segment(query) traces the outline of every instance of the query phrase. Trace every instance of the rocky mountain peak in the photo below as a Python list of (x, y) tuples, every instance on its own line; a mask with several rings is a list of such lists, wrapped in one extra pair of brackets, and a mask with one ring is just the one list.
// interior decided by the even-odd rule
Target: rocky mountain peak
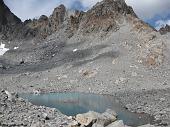
[(16, 39), (22, 38), (26, 37), (26, 36), (29, 32), (27, 31), (30, 31), (26, 28), (24, 26), (21, 20), (10, 11), (10, 10), (5, 4), (3, 0), (0, 0), (0, 39), (5, 40), (11, 40), (15, 38)]
[[(6, 18), (0, 18), (1, 22), (7, 23), (10, 22), (18, 23), (19, 24), (19, 28), (18, 25), (14, 25), (15, 29), (14, 28), (10, 31), (19, 30), (16, 32), (11, 32), (13, 33), (24, 33), (24, 37), (28, 36), (45, 39), (48, 36), (64, 28), (67, 31), (64, 33), (69, 33), (69, 37), (73, 35), (77, 31), (84, 34), (91, 33), (97, 33), (95, 32), (102, 33), (106, 33), (110, 31), (115, 31), (119, 30), (119, 24), (122, 24), (125, 20), (129, 19), (126, 17), (130, 16), (132, 20), (133, 19), (138, 19), (132, 8), (126, 4), (124, 0), (104, 0), (101, 2), (99, 2), (89, 10), (87, 12), (77, 11), (77, 10), (69, 16), (69, 9), (68, 11), (64, 5), (62, 5), (62, 4), (55, 8), (52, 14), (48, 17), (44, 15), (40, 16), (40, 19), (26, 20), (23, 24), (20, 19), (10, 12), (10, 11), (5, 5), (2, 0), (1, 2), (1, 6), (3, 6), (1, 10), (7, 10), (4, 12), (0, 12), (0, 16), (3, 17), (8, 17)], [(13, 25), (9, 24), (10, 28)], [(19, 37), (23, 36), (23, 35), (20, 34)], [(10, 34), (8, 34), (7, 38), (8, 38)], [(22, 29), (22, 32), (18, 32), (21, 31)], [(5, 21), (8, 20), (10, 21)], [(3, 34), (5, 33), (4, 31)]]
[(137, 17), (132, 8), (126, 4), (124, 0), (105, 0), (101, 2), (99, 2), (88, 11), (86, 12), (79, 11), (77, 10), (73, 13), (71, 13), (71, 15), (68, 14), (69, 12), (64, 5), (60, 5), (54, 9), (53, 13), (48, 17), (43, 15), (37, 20), (36, 19), (31, 22), (30, 21), (26, 23), (29, 27), (37, 31), (37, 35), (40, 37), (45, 38), (49, 35), (57, 31), (63, 26), (63, 27), (68, 30), (66, 31), (72, 35), (78, 30), (82, 33), (86, 33), (97, 32), (101, 30), (105, 32), (112, 30), (116, 31), (118, 28), (118, 23), (120, 23), (123, 18), (127, 15), (131, 15), (131, 16), (136, 18)]
[(21, 20), (12, 13), (11, 12), (9, 8), (4, 4), (3, 0), (1, 0), (0, 3), (0, 25), (2, 28), (2, 25), (11, 25), (20, 24), (21, 22)]
[(82, 28), (86, 28), (84, 32), (88, 32), (87, 33), (101, 30), (105, 32), (107, 32), (111, 30), (117, 31), (119, 28), (118, 24), (123, 22), (121, 21), (125, 19), (127, 15), (130, 15), (132, 17), (137, 18), (137, 17), (132, 8), (126, 4), (124, 0), (104, 0), (101, 2), (99, 2), (88, 11), (87, 12), (83, 18), (82, 23)]
[(159, 32), (162, 34), (167, 34), (165, 33), (170, 32), (170, 27), (167, 23), (166, 26), (161, 28), (160, 28)]
[(53, 13), (52, 14), (49, 18), (49, 25), (51, 26), (53, 27), (51, 27), (53, 32), (57, 30), (59, 25), (61, 25), (64, 21), (66, 13), (66, 7), (65, 6), (61, 4), (61, 5), (54, 9)]
[[(128, 7), (124, 0), (103, 0), (102, 2), (98, 2), (92, 9), (92, 10), (96, 10), (96, 12), (101, 12), (100, 14), (105, 15), (108, 14), (113, 14), (111, 13), (115, 12), (126, 15), (126, 14), (130, 14), (136, 16), (136, 15), (133, 10), (129, 5)], [(95, 14), (99, 14), (99, 13), (97, 13)]]

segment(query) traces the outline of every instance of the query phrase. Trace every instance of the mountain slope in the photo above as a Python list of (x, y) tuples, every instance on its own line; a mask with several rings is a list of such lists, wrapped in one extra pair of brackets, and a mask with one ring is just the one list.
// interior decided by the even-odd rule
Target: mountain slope
[[(96, 5), (86, 12), (77, 11), (73, 12), (67, 10), (64, 5), (61, 5), (55, 9), (51, 16), (48, 17), (43, 15), (38, 20), (29, 20), (23, 23), (21, 30), (26, 27), (35, 34), (26, 40), (22, 39), (18, 41), (13, 40), (8, 44), (10, 49), (10, 50), (0, 57), (0, 88), (13, 92), (29, 92), (33, 93), (38, 91), (43, 92), (70, 92), (74, 91), (92, 93), (109, 94), (113, 95), (120, 92), (127, 97), (122, 97), (125, 101), (129, 110), (132, 106), (134, 112), (145, 112), (157, 117), (156, 118), (165, 122), (170, 125), (169, 117), (170, 113), (166, 111), (169, 107), (169, 103), (170, 65), (169, 51), (170, 47), (169, 38), (167, 35), (163, 36), (153, 28), (139, 19), (134, 12), (132, 8), (126, 5), (125, 1), (121, 0), (105, 0), (96, 4)], [(158, 89), (161, 94), (157, 95), (157, 91), (155, 92), (157, 96), (153, 94), (154, 89)], [(134, 97), (129, 98), (130, 102), (126, 100), (131, 93)], [(10, 120), (3, 121), (8, 125)], [(139, 91), (142, 94), (133, 94)], [(161, 92), (163, 88), (167, 92)], [(17, 49), (13, 47), (18, 47)]]
[[(0, 33), (2, 34), (2, 38), (5, 39), (12, 35), (15, 36), (21, 27), (22, 23), (21, 20), (12, 13), (11, 12), (8, 7), (4, 4), (3, 0), (1, 0), (0, 3)], [(19, 27), (19, 28), (17, 31), (16, 29)]]
[(31, 37), (35, 36), (34, 33), (34, 31), (29, 28), (25, 26), (24, 25), (20, 19), (12, 13), (8, 7), (7, 7), (3, 1), (4, 0), (1, 0), (0, 3), (0, 39), (5, 40), (3, 41), (17, 40)]
[[(108, 40), (109, 38), (118, 34), (124, 36), (127, 34), (134, 33), (135, 38), (137, 38), (137, 42), (135, 42), (137, 45), (135, 52), (139, 50), (138, 55), (138, 60), (145, 65), (150, 66), (156, 66), (160, 65), (163, 61), (163, 42), (158, 39), (159, 34), (151, 27), (147, 24), (141, 21), (136, 15), (131, 7), (127, 6), (124, 0), (105, 0), (98, 3), (87, 12), (82, 12), (76, 11), (72, 13), (67, 10), (64, 5), (60, 5), (59, 7), (55, 8), (53, 14), (49, 17), (44, 16), (44, 15), (39, 18), (41, 19), (30, 21), (32, 20), (25, 21), (23, 26), (21, 28), (22, 33), (26, 32), (28, 34), (33, 31), (35, 38), (33, 37), (29, 42), (22, 41), (19, 47), (24, 48), (23, 53), (17, 50), (15, 51), (9, 51), (5, 57), (10, 60), (17, 55), (16, 62), (23, 60), (23, 59), (28, 62), (37, 62), (46, 60), (50, 60), (52, 55), (56, 53), (58, 54), (58, 49), (53, 48), (53, 46), (61, 45), (59, 55), (61, 52), (64, 58), (63, 49), (72, 41), (77, 42), (78, 40), (88, 42), (84, 45), (87, 49), (89, 46), (89, 42), (96, 40), (99, 42)], [(14, 22), (18, 21), (20, 26), (21, 23), (19, 19)], [(25, 27), (30, 29), (25, 31)], [(20, 34), (21, 39), (23, 36), (23, 34)], [(45, 39), (39, 41), (36, 39)], [(127, 37), (127, 41), (128, 40), (132, 39)], [(120, 40), (124, 37), (117, 39), (121, 39)], [(22, 31), (24, 28), (24, 32)], [(96, 44), (96, 42), (93, 43)]]

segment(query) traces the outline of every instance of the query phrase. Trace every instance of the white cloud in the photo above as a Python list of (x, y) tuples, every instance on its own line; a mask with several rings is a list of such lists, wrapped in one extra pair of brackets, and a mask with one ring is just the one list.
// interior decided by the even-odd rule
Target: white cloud
[(158, 31), (161, 27), (165, 27), (167, 24), (170, 25), (170, 20), (159, 20), (154, 24), (156, 24), (156, 28)]
[(85, 7), (91, 7), (97, 3), (98, 2), (102, 1), (103, 0), (80, 0)]
[(168, 13), (170, 13), (170, 0), (124, 0), (126, 1), (128, 5), (132, 6), (135, 11), (139, 17), (141, 17), (143, 19), (147, 19), (151, 18), (156, 15), (160, 15), (167, 16)]

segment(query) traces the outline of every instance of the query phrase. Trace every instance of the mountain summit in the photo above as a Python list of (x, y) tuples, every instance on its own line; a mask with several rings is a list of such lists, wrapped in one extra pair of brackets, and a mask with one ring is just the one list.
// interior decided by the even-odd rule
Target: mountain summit
[(159, 29), (159, 31), (161, 34), (165, 34), (169, 32), (170, 32), (170, 26), (167, 24), (166, 26)]
[(0, 33), (3, 39), (6, 39), (10, 37), (10, 36), (14, 36), (12, 37), (16, 36), (18, 31), (20, 31), (19, 29), (21, 28), (22, 24), (21, 20), (11, 12), (9, 8), (7, 7), (3, 1), (4, 0), (1, 0), (0, 3)]
[(1, 0), (0, 3), (0, 25), (1, 27), (7, 25), (12, 25), (10, 26), (14, 25), (12, 26), (16, 25), (21, 24), (21, 20), (11, 12), (9, 8), (4, 4), (3, 0)]

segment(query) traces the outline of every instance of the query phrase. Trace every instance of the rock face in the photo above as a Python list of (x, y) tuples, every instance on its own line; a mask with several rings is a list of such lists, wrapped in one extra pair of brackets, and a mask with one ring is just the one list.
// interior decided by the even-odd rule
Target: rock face
[(12, 13), (11, 12), (8, 7), (4, 4), (3, 0), (1, 0), (0, 3), (0, 33), (2, 33), (2, 35), (1, 35), (3, 39), (9, 38), (9, 35), (13, 34), (17, 34), (15, 33), (20, 29), (16, 30), (16, 28), (20, 28), (21, 24), (22, 24), (21, 20)]
[(98, 3), (83, 16), (83, 19), (81, 23), (80, 28), (82, 30), (86, 33), (97, 32), (102, 31), (107, 32), (111, 30), (117, 31), (119, 28), (118, 24), (127, 16), (125, 15), (129, 15), (133, 17), (137, 17), (134, 12), (132, 8), (126, 5), (125, 1), (123, 0), (105, 0), (103, 1)]
[(7, 7), (3, 1), (4, 0), (1, 0), (0, 3), (0, 39), (4, 40), (8, 40), (19, 39), (27, 37), (32, 37), (34, 36), (30, 36), (32, 31), (28, 28), (24, 26), (21, 20), (11, 12), (9, 8)]
[(167, 26), (160, 28), (159, 32), (162, 34), (167, 34), (165, 33), (170, 32), (170, 26), (169, 25), (165, 25)]
[(64, 22), (66, 13), (66, 9), (64, 5), (60, 5), (60, 6), (54, 9), (53, 14), (49, 17), (48, 17), (44, 15), (43, 15), (38, 19), (31, 20), (27, 20), (24, 22), (25, 26), (27, 26), (36, 32), (36, 36), (38, 36), (40, 38), (44, 38), (44, 39), (49, 35), (57, 31), (58, 30), (60, 25)]
[(3, 1), (1, 0), (0, 3), (0, 21), (1, 27), (7, 25), (12, 25), (15, 26), (13, 25), (21, 24), (21, 20), (12, 13), (10, 12), (9, 8), (5, 5)]

